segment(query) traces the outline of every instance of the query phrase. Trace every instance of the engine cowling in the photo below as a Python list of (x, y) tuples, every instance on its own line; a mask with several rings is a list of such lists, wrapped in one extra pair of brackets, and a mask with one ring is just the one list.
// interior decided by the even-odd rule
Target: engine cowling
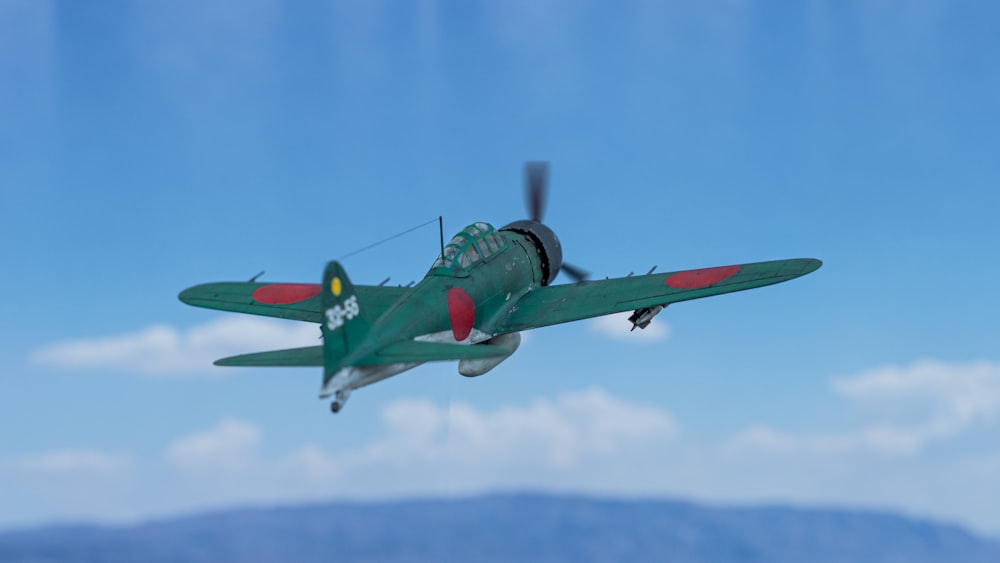
[(562, 266), (562, 253), (560, 241), (553, 231), (540, 222), (531, 220), (521, 220), (510, 223), (499, 230), (513, 231), (527, 236), (535, 246), (541, 259), (542, 277), (541, 281), (542, 285), (549, 285), (555, 278)]
[(468, 377), (474, 377), (482, 375), (491, 370), (509, 357), (519, 347), (521, 340), (521, 335), (517, 332), (507, 334), (498, 336), (484, 342), (486, 344), (500, 347), (509, 350), (507, 354), (503, 356), (480, 359), (466, 359), (460, 360), (458, 370), (461, 375)]

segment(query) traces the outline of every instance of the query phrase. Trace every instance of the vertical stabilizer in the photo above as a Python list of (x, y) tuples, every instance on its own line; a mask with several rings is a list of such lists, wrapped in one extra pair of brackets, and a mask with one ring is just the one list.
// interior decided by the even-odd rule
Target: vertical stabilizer
[(322, 292), (323, 322), (322, 329), (324, 344), (324, 361), (328, 376), (341, 367), (342, 360), (364, 341), (370, 328), (371, 321), (358, 297), (353, 285), (339, 262), (333, 260), (327, 264), (323, 277)]

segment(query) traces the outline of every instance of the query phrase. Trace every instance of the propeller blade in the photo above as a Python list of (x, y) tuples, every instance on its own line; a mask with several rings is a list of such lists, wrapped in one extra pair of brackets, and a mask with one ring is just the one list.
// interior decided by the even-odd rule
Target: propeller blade
[(563, 272), (575, 282), (583, 281), (589, 278), (590, 273), (573, 265), (563, 262), (560, 271)]
[(537, 222), (541, 222), (544, 214), (547, 194), (548, 174), (548, 163), (541, 161), (532, 161), (525, 164), (525, 186), (528, 209), (532, 220)]

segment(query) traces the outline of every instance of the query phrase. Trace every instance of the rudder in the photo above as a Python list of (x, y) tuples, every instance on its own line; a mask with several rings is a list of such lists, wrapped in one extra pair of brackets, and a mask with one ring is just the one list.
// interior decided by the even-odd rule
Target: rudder
[(322, 288), (322, 300), (323, 318), (322, 331), (324, 342), (324, 361), (328, 372), (339, 368), (342, 360), (365, 339), (370, 329), (371, 321), (366, 314), (363, 304), (359, 302), (357, 294), (354, 287), (340, 263), (332, 260), (327, 265), (324, 272)]

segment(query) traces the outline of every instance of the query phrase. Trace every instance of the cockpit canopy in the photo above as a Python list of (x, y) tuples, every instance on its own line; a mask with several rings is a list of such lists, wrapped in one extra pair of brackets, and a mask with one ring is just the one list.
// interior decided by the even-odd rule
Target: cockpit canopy
[(480, 261), (488, 258), (503, 249), (505, 245), (504, 239), (495, 229), (492, 225), (484, 222), (478, 222), (466, 227), (452, 238), (445, 246), (443, 254), (434, 264), (433, 268), (467, 268)]

